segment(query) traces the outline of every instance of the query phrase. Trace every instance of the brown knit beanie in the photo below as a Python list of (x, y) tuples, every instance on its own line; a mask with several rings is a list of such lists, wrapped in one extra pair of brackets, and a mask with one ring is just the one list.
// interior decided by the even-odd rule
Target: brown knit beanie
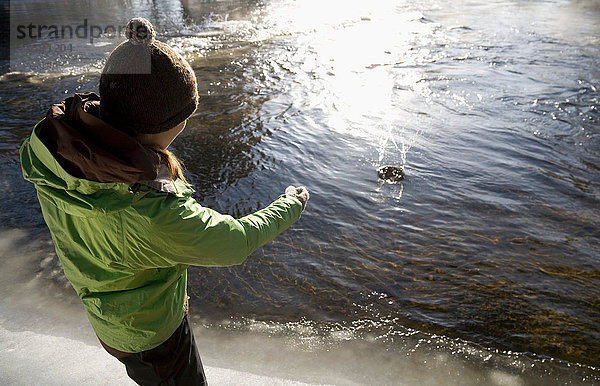
[(113, 50), (106, 63), (100, 78), (100, 118), (117, 128), (133, 135), (140, 133), (155, 134), (171, 129), (188, 118), (197, 108), (199, 99), (195, 74), (186, 60), (165, 44), (155, 40), (155, 32), (150, 22), (142, 18), (133, 18), (127, 25), (125, 34), (128, 39)]

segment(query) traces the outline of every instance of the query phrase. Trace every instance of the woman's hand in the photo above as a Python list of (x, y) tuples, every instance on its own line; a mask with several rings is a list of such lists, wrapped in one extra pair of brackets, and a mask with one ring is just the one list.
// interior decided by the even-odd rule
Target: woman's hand
[(309, 195), (308, 190), (304, 187), (302, 186), (297, 188), (293, 186), (288, 186), (285, 191), (285, 195), (291, 196), (297, 198), (302, 204), (302, 210), (304, 210), (309, 199)]

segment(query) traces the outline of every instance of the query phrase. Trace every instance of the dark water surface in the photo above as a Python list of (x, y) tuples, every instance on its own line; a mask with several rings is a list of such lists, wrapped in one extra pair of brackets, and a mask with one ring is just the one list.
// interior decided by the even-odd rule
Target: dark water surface
[[(195, 186), (199, 203), (239, 217), (270, 203), (290, 184), (306, 185), (312, 194), (308, 208), (294, 228), (252, 255), (244, 265), (231, 268), (190, 268), (189, 289), (194, 309), (210, 326), (242, 329), (254, 326), (280, 326), (276, 331), (323, 343), (364, 340), (401, 357), (420, 344), (465, 358), (475, 368), (499, 368), (530, 383), (600, 381), (600, 4), (596, 1), (426, 1), (334, 2), (294, 1), (144, 2), (109, 0), (90, 3), (54, 1), (51, 13), (64, 23), (79, 23), (84, 19), (124, 24), (132, 16), (148, 17), (159, 30), (159, 36), (189, 58), (198, 76), (202, 104), (172, 148), (182, 159)], [(40, 59), (38, 43), (20, 45), (17, 56), (36, 63), (31, 71), (14, 72), (0, 77), (0, 190), (0, 223), (7, 228), (22, 228), (45, 234), (33, 189), (20, 179), (17, 148), (49, 105), (76, 91), (96, 90), (102, 63), (115, 41), (76, 44), (75, 51), (51, 63)], [(377, 167), (389, 164), (405, 167), (406, 179), (396, 185), (378, 180)], [(48, 15), (36, 1), (12, 10), (36, 20)]]

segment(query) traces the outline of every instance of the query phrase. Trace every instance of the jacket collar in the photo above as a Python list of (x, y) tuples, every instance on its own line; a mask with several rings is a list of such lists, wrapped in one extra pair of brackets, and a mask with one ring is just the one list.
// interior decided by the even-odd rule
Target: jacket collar
[(98, 182), (122, 182), (133, 183), (153, 180), (157, 178), (161, 162), (160, 155), (154, 151), (145, 147), (134, 138), (101, 120), (98, 116), (100, 103), (100, 97), (94, 93), (90, 92), (75, 95), (51, 107), (42, 123), (39, 134), (41, 140), (65, 171), (75, 177)]

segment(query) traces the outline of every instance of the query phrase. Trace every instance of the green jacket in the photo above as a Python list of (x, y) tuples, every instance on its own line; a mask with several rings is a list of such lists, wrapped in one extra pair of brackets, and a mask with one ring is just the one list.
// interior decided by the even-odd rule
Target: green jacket
[(166, 340), (180, 324), (186, 309), (186, 273), (188, 265), (211, 266), (228, 266), (242, 263), (249, 254), (272, 239), (299, 219), (303, 205), (296, 198), (283, 196), (262, 210), (239, 219), (235, 219), (199, 205), (191, 196), (193, 190), (179, 179), (172, 181), (161, 172), (155, 181), (137, 183), (117, 182), (97, 182), (75, 177), (62, 167), (57, 158), (40, 138), (40, 133), (45, 127), (42, 120), (22, 145), (20, 153), (24, 178), (35, 185), (43, 216), (51, 233), (54, 244), (65, 274), (81, 299), (90, 322), (99, 338), (110, 347), (126, 352), (138, 352), (154, 348)]

